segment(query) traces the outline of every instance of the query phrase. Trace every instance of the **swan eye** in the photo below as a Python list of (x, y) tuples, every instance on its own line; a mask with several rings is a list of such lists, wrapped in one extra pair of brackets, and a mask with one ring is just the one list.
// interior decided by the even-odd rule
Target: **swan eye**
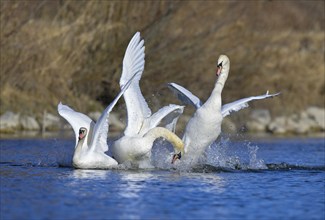
[(216, 66), (218, 67), (222, 67), (222, 65), (223, 61)]

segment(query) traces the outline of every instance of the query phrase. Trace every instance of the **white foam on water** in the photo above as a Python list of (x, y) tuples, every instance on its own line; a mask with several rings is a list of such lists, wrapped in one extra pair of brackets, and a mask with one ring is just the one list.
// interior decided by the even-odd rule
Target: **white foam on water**
[(247, 145), (247, 146), (249, 153), (249, 163), (248, 168), (251, 169), (268, 169), (263, 159), (258, 159), (257, 156), (258, 146), (254, 145), (253, 145), (249, 142)]
[[(239, 144), (231, 141), (229, 137), (225, 136), (221, 136), (218, 140), (208, 147), (203, 155), (196, 155), (193, 157), (189, 157), (189, 155), (185, 155), (179, 160), (172, 164), (171, 163), (174, 152), (172, 145), (164, 139), (159, 139), (154, 142), (154, 145), (149, 159), (145, 159), (135, 164), (128, 162), (119, 165), (117, 169), (127, 170), (144, 169), (153, 169), (176, 170), (184, 172), (191, 172), (193, 168), (202, 167), (206, 165), (218, 168), (222, 168), (238, 170), (257, 169), (267, 169), (267, 167), (263, 160), (258, 158), (258, 146), (254, 145), (247, 141), (243, 141), (242, 146), (241, 143), (239, 149), (233, 150), (233, 144)], [(72, 160), (74, 148), (73, 143), (70, 143), (54, 140), (54, 144), (49, 149), (48, 147), (46, 152), (42, 151), (33, 162), (28, 164), (32, 166), (46, 166), (53, 167), (57, 166), (72, 167)]]
[(238, 170), (253, 170), (268, 169), (263, 159), (258, 159), (258, 146), (254, 145), (247, 141), (242, 141), (238, 149), (234, 150), (233, 149), (232, 145), (237, 144), (231, 141), (229, 137), (221, 137), (210, 146), (208, 147), (203, 155), (195, 155), (191, 157), (188, 155), (183, 156), (181, 160), (177, 160), (174, 164), (171, 164), (171, 160), (173, 155), (172, 147), (167, 143), (163, 141), (156, 142), (152, 155), (151, 162), (154, 167), (161, 169), (174, 169), (185, 172), (190, 172), (193, 168), (202, 167), (203, 170), (205, 165), (211, 166), (217, 168), (231, 169)]

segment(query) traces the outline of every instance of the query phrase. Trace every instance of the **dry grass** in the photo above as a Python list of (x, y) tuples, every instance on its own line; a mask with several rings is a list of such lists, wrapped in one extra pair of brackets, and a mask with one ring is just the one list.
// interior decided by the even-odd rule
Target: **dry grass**
[(1, 3), (1, 38), (0, 42), (1, 52), (0, 113), (9, 110), (31, 114), (41, 114), (45, 109), (50, 112), (54, 112), (59, 101), (66, 103), (83, 112), (87, 112), (104, 108), (117, 93), (123, 55), (128, 41), (137, 30), (141, 31), (146, 43), (146, 66), (141, 85), (145, 95), (154, 109), (164, 104), (177, 101), (165, 87), (165, 83), (172, 81), (184, 85), (203, 99), (209, 96), (214, 81), (214, 65), (218, 56), (223, 52), (231, 58), (231, 71), (223, 95), (225, 102), (252, 95), (264, 93), (267, 89), (271, 92), (282, 91), (281, 97), (273, 100), (254, 103), (253, 108), (270, 108), (273, 114), (283, 114), (298, 111), (309, 105), (324, 106), (325, 75), (324, 68), (324, 1), (277, 1), (241, 2), (213, 1), (203, 4), (199, 1), (26, 1), (3, 1)]

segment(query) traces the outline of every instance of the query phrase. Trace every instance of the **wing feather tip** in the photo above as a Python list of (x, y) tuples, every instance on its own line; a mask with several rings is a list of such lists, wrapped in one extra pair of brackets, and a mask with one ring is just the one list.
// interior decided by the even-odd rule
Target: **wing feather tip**
[(58, 112), (60, 112), (64, 106), (61, 101), (60, 101), (57, 108), (58, 110)]
[(280, 92), (273, 94), (269, 94), (269, 98), (270, 96), (272, 98), (281, 94), (281, 92)]

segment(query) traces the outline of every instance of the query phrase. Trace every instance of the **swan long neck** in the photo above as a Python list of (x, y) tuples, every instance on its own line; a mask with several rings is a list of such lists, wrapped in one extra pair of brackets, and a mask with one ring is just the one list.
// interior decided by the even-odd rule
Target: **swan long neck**
[(227, 62), (222, 68), (221, 72), (215, 84), (215, 86), (208, 100), (207, 100), (205, 105), (208, 106), (209, 106), (214, 109), (221, 108), (222, 102), (221, 98), (221, 94), (225, 84), (226, 80), (227, 80), (230, 67), (229, 62)]
[(167, 129), (162, 127), (156, 127), (152, 129), (145, 134), (144, 137), (150, 138), (153, 143), (156, 139), (161, 137), (166, 139), (167, 140), (173, 145), (175, 152), (179, 153), (180, 152), (184, 153), (184, 144), (182, 140), (175, 134)]
[(215, 87), (212, 93), (217, 93), (221, 94), (225, 84), (226, 80), (227, 80), (230, 68), (229, 63), (228, 63), (224, 66), (223, 66), (219, 77), (218, 78), (215, 84)]
[(73, 161), (76, 160), (78, 160), (80, 158), (83, 151), (83, 147), (85, 139), (86, 138), (79, 140), (75, 149), (73, 157)]

